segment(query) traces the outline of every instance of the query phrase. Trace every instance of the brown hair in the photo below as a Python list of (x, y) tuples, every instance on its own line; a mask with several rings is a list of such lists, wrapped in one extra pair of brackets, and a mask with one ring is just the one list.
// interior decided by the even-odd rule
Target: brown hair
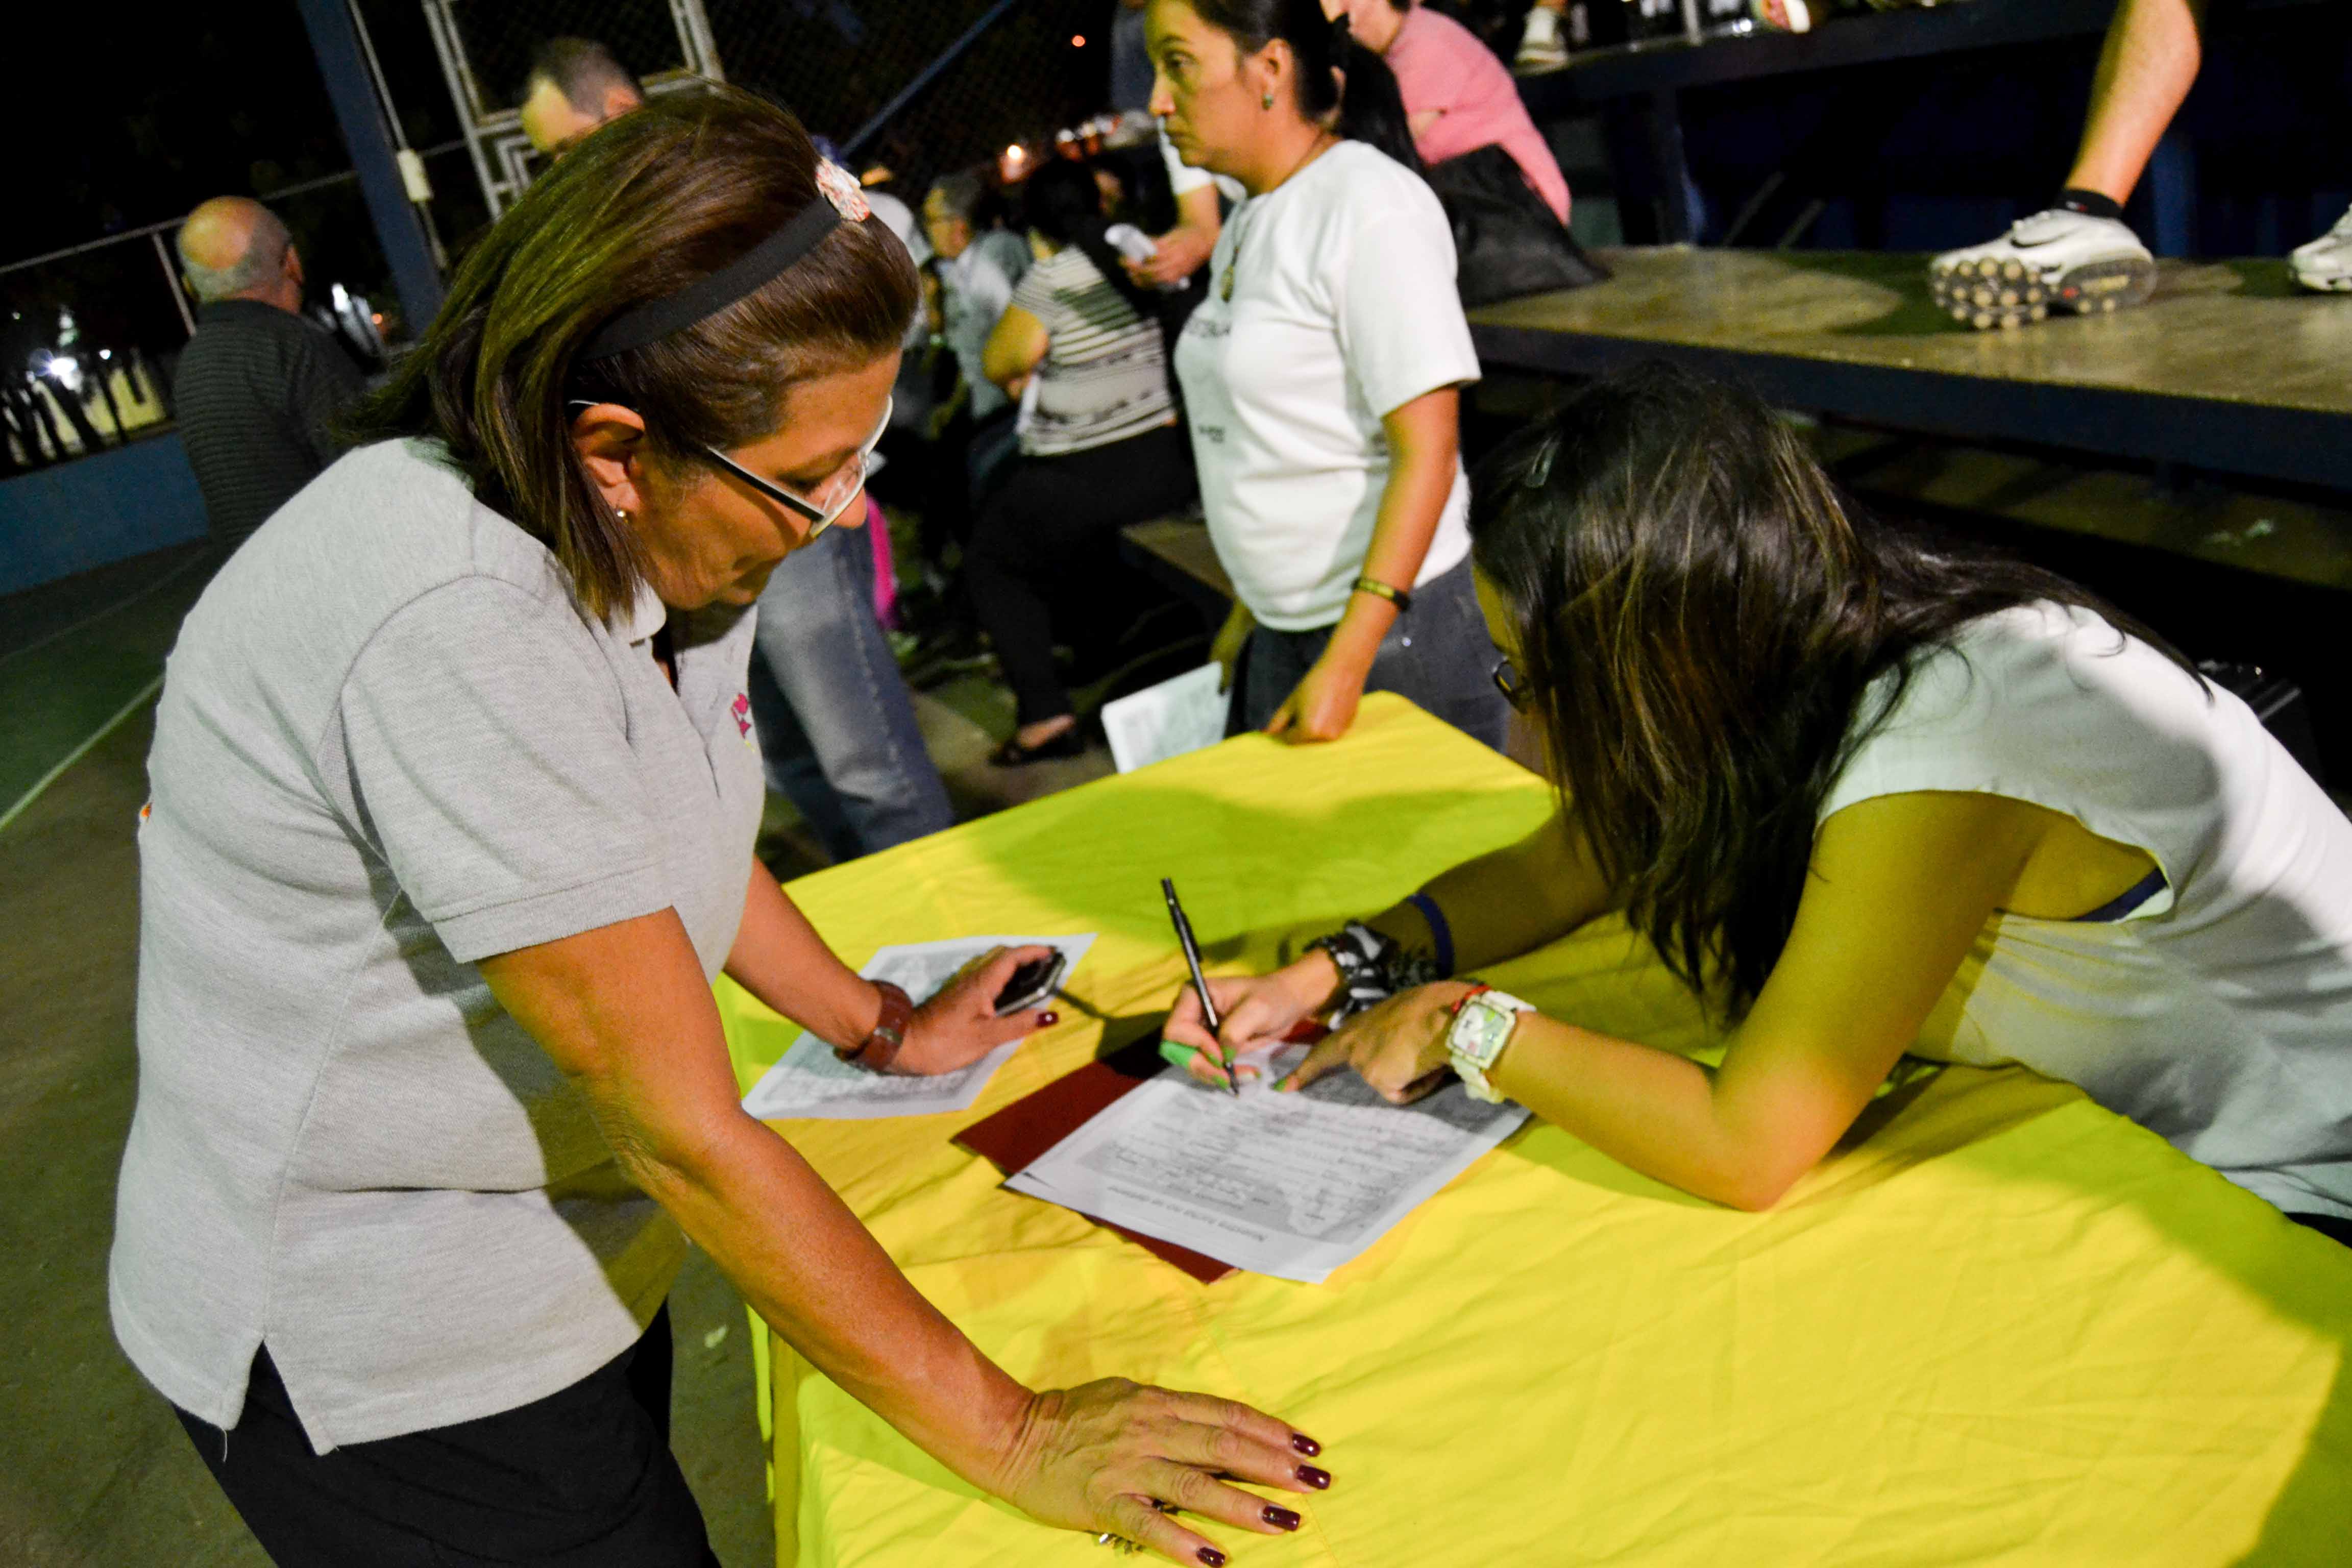
[[(1753, 395), (1720, 382), (1654, 363), (1603, 379), (1507, 442), (1478, 468), (1471, 518), (1475, 564), (1507, 604), (1555, 780), (1631, 920), (1685, 983), (1738, 1009), (1756, 997), (1784, 947), (1806, 882), (1820, 806), (1853, 750), (1898, 701), (1916, 658), (1977, 617), (2036, 600), (2084, 607), (2189, 668), (2154, 631), (2044, 570), (1877, 524), (1851, 513), (1800, 436)], [(1874, 679), (1892, 672), (1882, 703), (1867, 695)]]
[(696, 460), (704, 447), (737, 447), (776, 432), (795, 383), (865, 364), (898, 347), (919, 300), (916, 275), (906, 249), (878, 219), (841, 225), (778, 277), (710, 316), (647, 345), (583, 363), (577, 353), (603, 324), (635, 304), (675, 292), (736, 260), (819, 196), (814, 147), (793, 116), (736, 89), (716, 89), (667, 94), (601, 128), (554, 164), (469, 252), (425, 338), (353, 420), (362, 437), (424, 436), (438, 440), (483, 500), (550, 546), (590, 615), (606, 618), (629, 605), (644, 575), (636, 541), (589, 479), (571, 441), (567, 399), (616, 402), (643, 416), (653, 457), (674, 466)]

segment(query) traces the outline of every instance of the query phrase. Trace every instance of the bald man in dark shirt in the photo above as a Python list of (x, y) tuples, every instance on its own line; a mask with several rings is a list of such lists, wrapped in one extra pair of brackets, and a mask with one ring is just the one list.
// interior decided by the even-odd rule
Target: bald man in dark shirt
[(177, 242), (184, 274), (201, 305), (197, 331), (182, 355), (174, 384), (176, 424), (205, 504), (210, 532), (223, 557), (341, 454), (331, 428), (364, 386), (360, 368), (327, 331), (301, 317), (304, 271), (284, 225), (258, 201), (226, 196), (201, 204), (184, 222)]

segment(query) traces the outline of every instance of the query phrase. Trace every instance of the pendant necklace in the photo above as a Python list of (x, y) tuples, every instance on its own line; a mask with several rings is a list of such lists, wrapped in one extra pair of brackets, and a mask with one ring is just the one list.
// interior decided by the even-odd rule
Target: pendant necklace
[(1236, 267), (1244, 233), (1244, 215), (1281, 188), (1302, 169), (1339, 140), (1326, 131), (1320, 132), (1306, 153), (1279, 181), (1235, 214), (1234, 228), (1234, 245), (1220, 281), (1220, 296), (1223, 302), (1230, 303), (1234, 294)]

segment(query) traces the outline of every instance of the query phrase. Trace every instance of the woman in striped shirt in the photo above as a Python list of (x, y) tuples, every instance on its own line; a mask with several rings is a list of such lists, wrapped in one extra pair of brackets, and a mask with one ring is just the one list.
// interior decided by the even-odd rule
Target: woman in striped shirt
[(1002, 766), (1079, 754), (1085, 740), (1052, 656), (1057, 622), (1066, 639), (1083, 644), (1090, 634), (1113, 635), (1125, 600), (1116, 585), (1129, 574), (1116, 552), (1119, 528), (1184, 507), (1196, 491), (1191, 452), (1170, 387), (1163, 335), (1145, 300), (1115, 264), (1100, 265), (1088, 251), (1105, 256), (1098, 186), (1085, 163), (1056, 161), (1031, 175), (1024, 199), (1035, 264), (1023, 279), (987, 345), (984, 370), (1009, 393), (1023, 397), (1019, 460), (985, 506), (967, 552), (967, 575), (979, 616), (1016, 697), (1018, 730), (993, 759)]

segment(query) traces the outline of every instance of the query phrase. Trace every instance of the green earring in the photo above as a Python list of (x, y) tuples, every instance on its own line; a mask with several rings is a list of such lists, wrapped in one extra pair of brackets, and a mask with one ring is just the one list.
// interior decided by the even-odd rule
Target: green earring
[(1262, 108), (1269, 111), (1274, 106), (1275, 101), (1274, 95), (1270, 92), (1266, 92), (1262, 97)]

